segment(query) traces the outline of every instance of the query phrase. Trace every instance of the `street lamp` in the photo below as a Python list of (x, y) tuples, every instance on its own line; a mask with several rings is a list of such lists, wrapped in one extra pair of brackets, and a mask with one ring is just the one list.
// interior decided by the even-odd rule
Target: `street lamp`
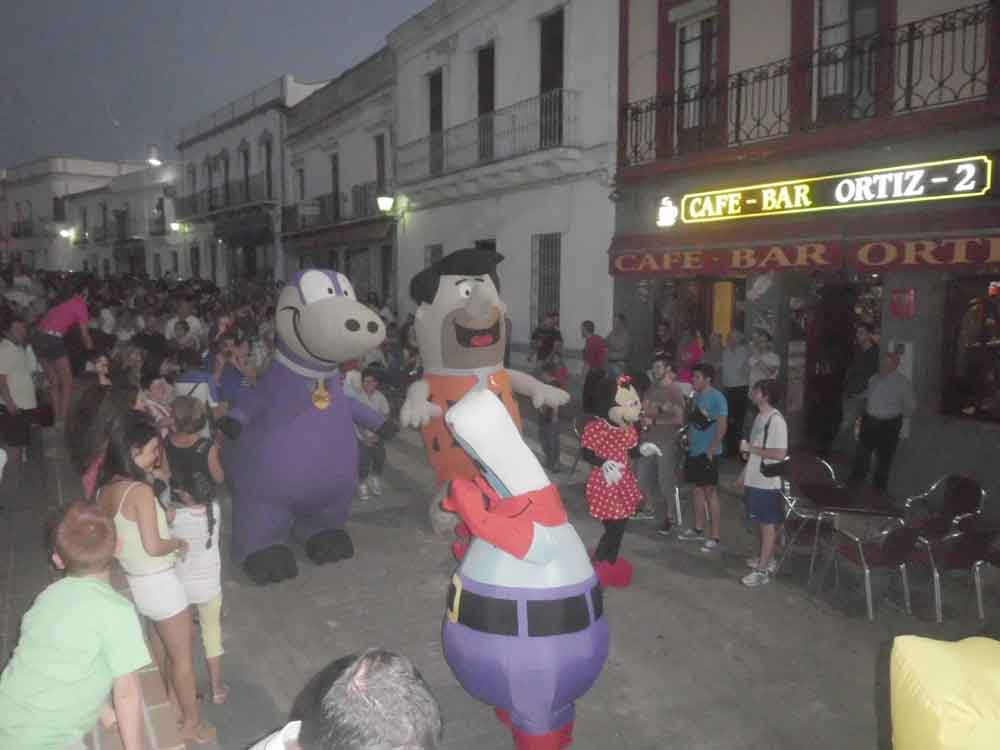
[(387, 213), (391, 212), (393, 208), (395, 200), (392, 195), (378, 195), (376, 199), (377, 205), (380, 211)]
[(169, 226), (170, 226), (170, 230), (174, 232), (180, 232), (183, 226), (180, 222), (171, 222)]
[(148, 151), (148, 156), (147, 161), (150, 166), (156, 167), (162, 166), (163, 163), (159, 157), (159, 148), (155, 145), (150, 145)]
[(59, 230), (59, 236), (64, 239), (70, 240), (74, 239), (76, 232), (74, 228), (67, 228)]

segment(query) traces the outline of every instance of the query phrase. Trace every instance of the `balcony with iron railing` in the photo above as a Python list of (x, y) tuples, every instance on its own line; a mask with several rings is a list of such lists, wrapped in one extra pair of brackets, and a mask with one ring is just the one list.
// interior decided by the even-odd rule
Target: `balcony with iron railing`
[(383, 215), (378, 207), (377, 198), (379, 194), (378, 182), (373, 181), (354, 185), (349, 193), (328, 193), (311, 200), (302, 201), (282, 207), (282, 232), (291, 233), (317, 227), (330, 226), (345, 222), (374, 218)]
[(626, 168), (712, 150), (733, 148), (863, 121), (884, 120), (986, 99), (990, 91), (990, 41), (997, 8), (994, 2), (980, 2), (964, 8), (901, 25), (884, 34), (877, 33), (735, 73), (717, 81), (683, 88), (627, 104), (620, 114), (619, 164)]
[(197, 192), (175, 198), (175, 212), (178, 220), (189, 219), (216, 211), (232, 208), (244, 207), (250, 204), (273, 202), (277, 201), (277, 183), (266, 170), (244, 179), (231, 180), (227, 183), (203, 189)]
[(516, 103), (416, 141), (400, 146), (397, 151), (397, 180), (404, 186), (475, 167), (482, 166), (549, 149), (578, 146), (577, 121), (578, 92), (561, 89), (556, 89)]
[(11, 228), (11, 236), (14, 238), (24, 238), (33, 237), (35, 233), (35, 224), (34, 219), (22, 219), (12, 223)]

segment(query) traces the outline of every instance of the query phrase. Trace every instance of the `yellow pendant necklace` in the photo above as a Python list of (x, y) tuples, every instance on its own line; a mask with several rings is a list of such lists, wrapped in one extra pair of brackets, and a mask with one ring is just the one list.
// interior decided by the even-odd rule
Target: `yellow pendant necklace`
[(319, 378), (311, 395), (313, 404), (320, 410), (325, 410), (329, 407), (331, 402), (330, 395), (325, 386), (325, 379)]

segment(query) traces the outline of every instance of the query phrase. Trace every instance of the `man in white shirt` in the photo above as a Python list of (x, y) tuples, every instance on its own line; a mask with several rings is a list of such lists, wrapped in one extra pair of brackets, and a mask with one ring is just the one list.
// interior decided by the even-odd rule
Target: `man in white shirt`
[(178, 300), (176, 308), (176, 314), (167, 321), (164, 328), (164, 336), (169, 341), (173, 340), (175, 336), (175, 324), (180, 320), (187, 322), (189, 329), (189, 333), (200, 341), (204, 341), (205, 337), (205, 332), (204, 327), (200, 319), (193, 314), (193, 306), (191, 300), (187, 298), (182, 298)]
[(34, 409), (38, 408), (33, 376), (38, 370), (38, 364), (32, 349), (27, 343), (27, 326), (21, 318), (12, 318), (7, 323), (4, 338), (0, 343), (0, 399), (7, 412), (4, 432), (13, 457), (22, 461), (26, 460), (26, 451), (30, 441), (30, 429)]
[(779, 389), (776, 379), (764, 379), (756, 382), (751, 389), (751, 399), (758, 410), (748, 440), (741, 440), (740, 450), (748, 459), (740, 479), (744, 487), (743, 500), (747, 519), (758, 526), (760, 531), (760, 551), (758, 556), (747, 560), (747, 565), (752, 568), (751, 572), (742, 578), (742, 583), (750, 588), (768, 584), (777, 567), (774, 555), (777, 527), (785, 520), (780, 476), (764, 476), (761, 466), (782, 461), (787, 456), (788, 440), (787, 424), (778, 410), (772, 405), (778, 401)]
[(419, 672), (407, 658), (379, 649), (371, 649), (359, 655), (346, 656), (333, 662), (311, 680), (296, 699), (290, 713), (291, 723), (252, 746), (249, 750), (337, 750), (349, 746), (358, 750), (381, 750), (386, 747), (410, 750), (437, 750), (441, 744), (442, 722), (438, 704)]
[[(773, 351), (773, 344), (771, 335), (763, 329), (757, 327), (751, 335), (750, 352), (747, 365), (748, 369), (748, 385), (747, 394), (749, 395), (755, 383), (767, 379), (777, 379), (781, 364), (781, 360), (777, 353)], [(757, 410), (751, 399), (742, 425), (741, 437), (748, 434), (750, 429), (757, 414)]]

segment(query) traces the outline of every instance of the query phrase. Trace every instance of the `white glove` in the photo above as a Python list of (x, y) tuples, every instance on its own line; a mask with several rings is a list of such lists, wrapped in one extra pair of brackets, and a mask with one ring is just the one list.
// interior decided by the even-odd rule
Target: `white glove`
[(644, 442), (639, 447), (639, 451), (642, 456), (646, 457), (653, 456), (653, 455), (662, 457), (663, 454), (661, 449), (655, 444), (651, 442)]
[(601, 467), (606, 483), (610, 485), (615, 485), (622, 480), (625, 467), (622, 463), (607, 459)]

